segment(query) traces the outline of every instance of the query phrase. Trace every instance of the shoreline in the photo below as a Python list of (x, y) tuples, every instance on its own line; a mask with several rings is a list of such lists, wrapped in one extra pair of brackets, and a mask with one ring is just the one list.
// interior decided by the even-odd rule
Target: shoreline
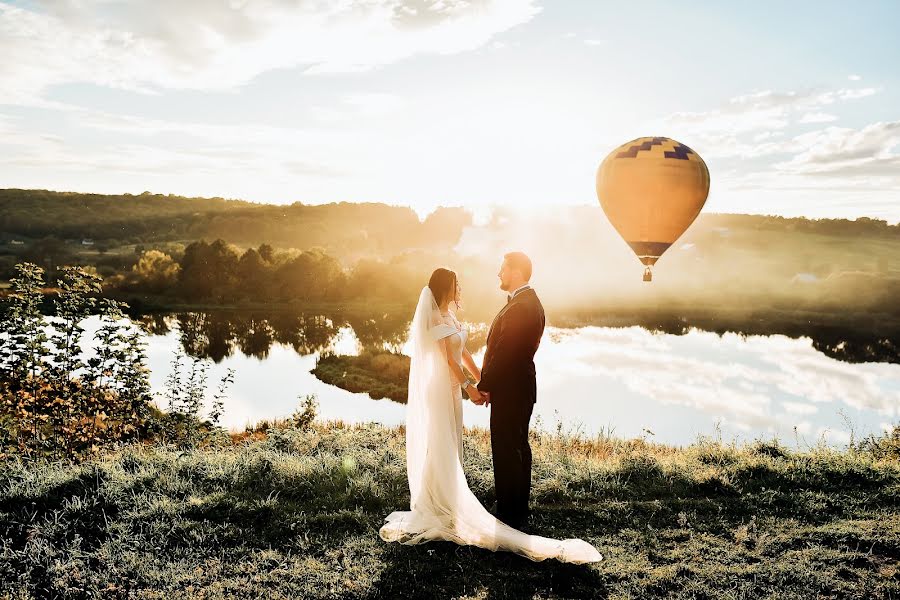
[[(772, 305), (746, 306), (730, 308), (692, 304), (673, 304), (662, 309), (658, 303), (641, 305), (620, 303), (598, 304), (588, 307), (547, 307), (548, 325), (564, 328), (572, 328), (597, 324), (613, 327), (623, 327), (640, 320), (656, 318), (663, 322), (688, 324), (693, 321), (713, 323), (719, 322), (731, 327), (764, 327), (767, 320), (770, 326), (806, 325), (834, 329), (850, 329), (865, 325), (867, 334), (900, 337), (900, 306), (894, 311), (873, 312), (868, 310), (849, 312), (836, 308), (786, 308)], [(360, 300), (333, 302), (251, 302), (243, 301), (227, 303), (180, 301), (157, 295), (109, 294), (105, 297), (128, 303), (131, 310), (146, 314), (173, 312), (281, 312), (359, 313), (412, 312), (413, 304), (378, 300), (369, 302)], [(494, 311), (471, 311), (471, 316), (464, 308), (461, 314), (466, 321), (469, 315), (475, 323), (489, 323)], [(502, 302), (498, 299), (496, 308), (502, 307)], [(882, 332), (874, 332), (876, 323)]]

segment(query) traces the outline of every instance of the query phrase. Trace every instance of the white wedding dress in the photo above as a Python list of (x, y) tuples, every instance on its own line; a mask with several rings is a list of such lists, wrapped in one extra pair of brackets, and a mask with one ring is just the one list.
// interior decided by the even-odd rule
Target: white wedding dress
[(414, 544), (435, 540), (445, 540), (464, 545), (473, 545), (494, 551), (501, 550), (514, 552), (535, 561), (552, 558), (571, 563), (599, 562), (603, 557), (593, 546), (580, 539), (558, 540), (524, 533), (501, 522), (488, 512), (469, 489), (462, 467), (462, 400), (460, 384), (454, 381), (441, 342), (446, 337), (452, 358), (460, 363), (467, 333), (457, 325), (455, 319), (442, 317), (430, 289), (426, 287), (422, 290), (410, 331), (410, 369), (406, 423), (407, 472), (411, 498), (409, 511), (396, 511), (387, 516), (379, 534), (384, 541)]

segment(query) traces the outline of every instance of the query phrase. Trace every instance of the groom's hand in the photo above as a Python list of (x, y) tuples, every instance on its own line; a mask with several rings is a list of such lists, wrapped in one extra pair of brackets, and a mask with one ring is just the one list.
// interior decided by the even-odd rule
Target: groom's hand
[(476, 387), (477, 392), (480, 397), (480, 402), (476, 402), (476, 404), (487, 406), (490, 404), (490, 392), (481, 390)]
[(479, 405), (484, 405), (486, 401), (486, 395), (476, 389), (473, 395), (472, 400), (474, 404)]

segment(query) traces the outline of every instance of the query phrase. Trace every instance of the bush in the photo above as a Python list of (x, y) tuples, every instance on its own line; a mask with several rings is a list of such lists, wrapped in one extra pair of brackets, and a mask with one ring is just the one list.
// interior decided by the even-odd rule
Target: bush
[[(61, 267), (58, 276), (59, 291), (53, 299), (54, 316), (46, 319), (41, 311), (44, 281), (42, 268), (30, 263), (16, 265), (17, 276), (12, 280), (13, 292), (2, 303), (2, 328), (5, 334), (0, 341), (0, 444), (0, 452), (57, 458), (79, 457), (120, 441), (138, 438), (150, 410), (150, 390), (143, 335), (123, 322), (122, 303), (95, 298), (100, 290), (100, 277), (80, 267)], [(95, 334), (96, 356), (86, 360), (81, 347), (84, 335), (82, 321), (92, 315), (100, 315), (102, 325)], [(44, 330), (51, 324), (49, 336)]]
[(131, 279), (127, 289), (138, 289), (153, 293), (160, 293), (170, 290), (177, 282), (180, 269), (180, 265), (169, 255), (157, 250), (148, 250), (141, 255), (137, 263), (132, 268)]
[(301, 399), (301, 406), (293, 413), (291, 421), (293, 426), (298, 429), (303, 430), (309, 429), (317, 415), (318, 407), (315, 394), (308, 394)]
[[(228, 435), (219, 425), (227, 389), (234, 381), (234, 369), (229, 369), (220, 381), (207, 418), (203, 419), (204, 401), (207, 394), (207, 373), (211, 360), (197, 356), (186, 357), (179, 347), (171, 363), (171, 371), (165, 381), (165, 389), (162, 395), (168, 404), (166, 412), (160, 412), (150, 425), (150, 430), (159, 441), (172, 444), (182, 448), (190, 448), (227, 441)], [(183, 373), (181, 364), (187, 360), (188, 367)]]
[(859, 443), (859, 451), (870, 453), (875, 459), (894, 460), (900, 460), (900, 424), (895, 424), (891, 430), (880, 436), (871, 435), (865, 438)]

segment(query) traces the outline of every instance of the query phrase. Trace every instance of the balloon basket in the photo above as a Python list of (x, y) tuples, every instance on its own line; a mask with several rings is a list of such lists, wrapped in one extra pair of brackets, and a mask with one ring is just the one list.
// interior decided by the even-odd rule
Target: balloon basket
[(652, 272), (649, 266), (647, 268), (646, 266), (643, 276), (643, 281), (646, 282), (651, 282), (652, 280)]

